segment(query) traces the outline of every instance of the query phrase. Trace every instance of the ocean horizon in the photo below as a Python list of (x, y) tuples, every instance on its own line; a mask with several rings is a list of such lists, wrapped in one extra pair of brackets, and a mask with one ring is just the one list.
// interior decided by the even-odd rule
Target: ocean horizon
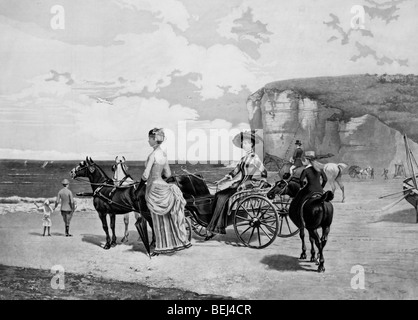
[[(91, 185), (86, 179), (72, 180), (69, 174), (72, 169), (78, 165), (81, 161), (71, 160), (34, 160), (12, 159), (0, 159), (0, 198), (18, 197), (19, 198), (51, 198), (56, 196), (58, 192), (62, 187), (61, 183), (62, 179), (67, 178), (70, 182), (70, 188), (74, 194), (81, 192), (91, 192)], [(201, 173), (203, 177), (209, 181), (214, 181), (231, 170), (231, 168), (220, 163), (215, 164), (187, 163), (183, 164), (177, 162), (169, 164), (173, 175), (178, 174), (184, 174), (183, 167), (194, 173)], [(128, 168), (128, 172), (134, 180), (139, 181), (144, 169), (144, 161), (126, 161)], [(106, 173), (110, 179), (113, 175), (111, 168), (114, 163), (114, 160), (94, 160)]]

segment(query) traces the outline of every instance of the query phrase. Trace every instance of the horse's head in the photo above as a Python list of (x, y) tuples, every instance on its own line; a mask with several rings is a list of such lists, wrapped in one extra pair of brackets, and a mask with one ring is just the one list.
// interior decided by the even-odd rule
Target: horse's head
[(78, 166), (77, 166), (70, 171), (70, 175), (72, 179), (74, 179), (78, 177), (89, 177), (89, 175), (95, 172), (97, 168), (96, 164), (94, 162), (91, 158), (86, 157), (86, 161), (81, 161)]
[(273, 187), (268, 191), (267, 196), (270, 200), (275, 198), (276, 195), (285, 193), (285, 191), (288, 185), (288, 182), (285, 180), (279, 180), (281, 181), (277, 181)]

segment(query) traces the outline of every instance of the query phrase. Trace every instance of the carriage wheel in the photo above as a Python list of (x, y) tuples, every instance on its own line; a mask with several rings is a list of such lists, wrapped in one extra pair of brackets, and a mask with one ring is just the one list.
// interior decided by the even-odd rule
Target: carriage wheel
[(194, 218), (193, 214), (191, 214), (187, 217), (190, 219), (189, 223), (191, 224), (191, 228), (196, 235), (202, 238), (206, 237), (207, 234), (206, 227), (205, 227), (198, 223), (196, 219)]
[(274, 241), (278, 233), (278, 215), (273, 203), (264, 196), (260, 195), (250, 195), (241, 201), (234, 212), (233, 223), (235, 232), (237, 236), (243, 244), (249, 247), (259, 249), (267, 247)]
[(284, 238), (289, 237), (296, 235), (299, 231), (299, 229), (290, 219), (288, 213), (289, 207), (291, 200), (288, 196), (280, 195), (280, 199), (278, 201), (274, 201), (274, 203), (278, 212), (279, 218), (279, 222), (278, 235), (276, 236)]

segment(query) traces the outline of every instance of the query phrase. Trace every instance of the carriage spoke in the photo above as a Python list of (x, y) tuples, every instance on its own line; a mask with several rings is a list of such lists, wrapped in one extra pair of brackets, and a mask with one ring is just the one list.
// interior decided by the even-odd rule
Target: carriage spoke
[[(253, 226), (252, 231), (250, 237), (248, 241), (248, 243), (250, 243), (253, 235), (254, 233), (254, 229), (255, 229)], [(250, 225), (249, 229), (251, 227)]]
[(289, 232), (291, 232), (291, 228), (289, 224), (287, 216), (285, 217), (286, 223), (288, 227)]
[(259, 230), (260, 228), (262, 232), (263, 230), (263, 232), (269, 239), (270, 240), (273, 238), (269, 236), (264, 230), (260, 224)]
[(240, 236), (244, 235), (251, 227), (250, 225), (249, 227), (242, 232), (241, 231)]
[(268, 225), (264, 223), (260, 223), (267, 228), (270, 232), (274, 233), (274, 228), (273, 230), (274, 226)]
[(260, 233), (260, 229), (261, 228), (257, 227), (257, 231), (259, 244), (261, 247), (261, 240)]
[(236, 218), (239, 219), (246, 221), (251, 221), (253, 220), (245, 217), (239, 216), (237, 214)]
[(252, 218), (254, 218), (247, 210), (246, 208), (242, 206), (242, 207), (248, 215), (249, 216)]
[(249, 222), (245, 221), (237, 223), (236, 222), (236, 226), (245, 226), (249, 225)]
[[(253, 205), (254, 204), (250, 202), (252, 210), (253, 213), (255, 210)], [(252, 219), (253, 217), (254, 219), (254, 216), (249, 214), (249, 213), (246, 209), (246, 211)]]
[(280, 217), (280, 225), (279, 234), (283, 233), (282, 232), (283, 221), (283, 217), (281, 215)]

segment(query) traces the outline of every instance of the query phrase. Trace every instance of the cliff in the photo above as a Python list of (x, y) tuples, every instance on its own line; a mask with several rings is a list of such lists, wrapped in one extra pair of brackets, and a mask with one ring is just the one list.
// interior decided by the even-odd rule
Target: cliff
[(264, 151), (282, 158), (290, 158), (294, 149), (294, 143), (296, 139), (302, 140), (304, 150), (314, 150), (320, 154), (331, 153), (336, 155), (328, 161), (337, 162), (344, 162), (350, 165), (371, 166), (378, 170), (388, 168), (393, 173), (395, 163), (405, 162), (405, 149), (402, 134), (406, 133), (410, 139), (410, 148), (418, 159), (418, 145), (414, 142), (418, 141), (418, 108), (415, 107), (418, 101), (418, 77), (411, 75), (378, 76), (374, 75), (356, 75), (350, 76), (301, 79), (273, 82), (268, 84), (250, 96), (247, 102), (251, 129), (264, 129)]

